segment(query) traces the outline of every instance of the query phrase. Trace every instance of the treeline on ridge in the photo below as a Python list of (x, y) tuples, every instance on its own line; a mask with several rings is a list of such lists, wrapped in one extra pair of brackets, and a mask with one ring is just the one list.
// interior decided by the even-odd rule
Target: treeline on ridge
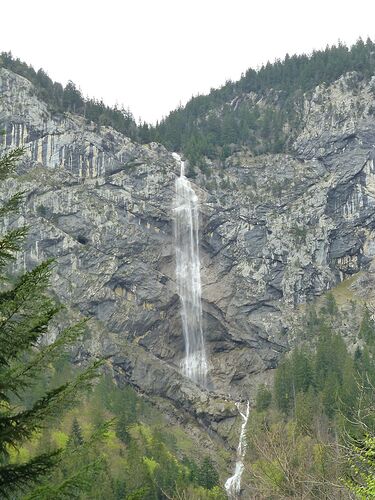
[(65, 87), (61, 84), (52, 80), (42, 68), (37, 71), (31, 66), (23, 62), (19, 59), (13, 57), (11, 53), (2, 52), (0, 55), (0, 66), (10, 70), (19, 75), (24, 77), (34, 84), (38, 92), (38, 97), (47, 103), (53, 113), (58, 113), (71, 112), (83, 116), (88, 120), (100, 125), (113, 127), (113, 128), (134, 140), (139, 140), (138, 129), (133, 116), (129, 109), (106, 106), (102, 100), (93, 99), (83, 97), (82, 93), (76, 85), (70, 80)]
[[(167, 148), (183, 152), (193, 163), (200, 164), (204, 157), (225, 159), (238, 145), (244, 145), (250, 148), (255, 155), (265, 153), (275, 153), (287, 151), (291, 140), (301, 125), (302, 94), (310, 91), (320, 84), (329, 84), (348, 72), (357, 72), (360, 78), (367, 78), (374, 74), (375, 66), (375, 44), (370, 38), (365, 42), (360, 39), (351, 48), (341, 43), (311, 53), (291, 56), (286, 55), (283, 61), (277, 60), (273, 63), (269, 62), (258, 70), (249, 69), (238, 82), (228, 81), (222, 88), (214, 89), (207, 95), (193, 97), (185, 106), (173, 111), (152, 130), (156, 140), (165, 144)], [(241, 99), (245, 94), (256, 93), (254, 101)], [(269, 99), (263, 99), (261, 107), (257, 102), (264, 96)]]
[[(127, 109), (107, 106), (101, 101), (84, 97), (75, 84), (71, 81), (64, 87), (60, 84), (52, 81), (42, 69), (36, 71), (30, 66), (13, 57), (10, 53), (1, 53), (0, 65), (27, 78), (37, 87), (39, 95), (56, 112), (74, 112), (100, 125), (110, 126), (134, 140), (144, 143), (155, 141), (164, 144), (169, 150), (182, 152), (194, 165), (204, 166), (206, 158), (225, 160), (238, 146), (246, 146), (255, 154), (286, 152), (291, 141), (301, 125), (301, 107), (303, 94), (323, 83), (328, 85), (346, 73), (356, 71), (360, 79), (369, 78), (375, 71), (375, 44), (369, 37), (365, 42), (360, 38), (351, 48), (341, 43), (315, 51), (310, 54), (286, 55), (284, 59), (263, 65), (259, 70), (249, 68), (237, 82), (228, 81), (220, 89), (212, 89), (208, 95), (196, 95), (187, 104), (173, 111), (154, 126), (143, 122), (137, 124), (131, 112)], [(243, 99), (253, 92), (255, 99)], [(257, 103), (262, 97), (266, 97), (261, 106)]]

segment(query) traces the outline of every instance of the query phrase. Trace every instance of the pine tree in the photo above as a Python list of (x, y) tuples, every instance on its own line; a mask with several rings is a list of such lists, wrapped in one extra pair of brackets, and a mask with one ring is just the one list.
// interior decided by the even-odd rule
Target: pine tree
[(84, 105), (84, 101), (80, 92), (72, 81), (69, 81), (64, 89), (63, 94), (63, 103), (66, 110), (78, 113), (83, 109)]
[(272, 393), (263, 383), (258, 389), (256, 397), (256, 408), (258, 412), (263, 411), (269, 408), (270, 405), (272, 400)]
[(127, 428), (128, 424), (128, 420), (126, 415), (123, 412), (118, 419), (116, 423), (116, 433), (119, 438), (124, 444), (129, 445), (129, 444), (131, 440), (131, 436)]
[(192, 459), (188, 457), (184, 457), (182, 461), (183, 465), (185, 465), (188, 469), (189, 480), (194, 483), (198, 482), (199, 469), (198, 464)]
[[(27, 490), (33, 484), (39, 482), (42, 478), (59, 460), (60, 450), (51, 451), (40, 454), (23, 463), (15, 463), (10, 460), (10, 449), (18, 449), (46, 424), (47, 419), (61, 414), (73, 403), (77, 400), (77, 396), (84, 387), (90, 386), (97, 373), (97, 369), (101, 362), (95, 362), (73, 380), (50, 390), (28, 407), (22, 405), (23, 397), (43, 375), (46, 368), (83, 334), (85, 327), (85, 321), (61, 330), (54, 343), (46, 344), (42, 341), (50, 322), (61, 309), (48, 295), (48, 283), (52, 268), (52, 261), (43, 262), (33, 269), (18, 276), (7, 276), (7, 266), (15, 257), (15, 253), (20, 250), (27, 231), (27, 227), (22, 227), (0, 232), (0, 498), (13, 498), (15, 493), (20, 490)], [(0, 182), (11, 174), (23, 153), (22, 149), (16, 149), (0, 158)], [(17, 193), (9, 198), (0, 208), (0, 224), (4, 216), (10, 217), (19, 207), (22, 201), (22, 193)]]
[(359, 336), (359, 338), (363, 339), (368, 345), (373, 345), (375, 342), (375, 326), (370, 312), (367, 307), (366, 309), (365, 307), (364, 313), (360, 327)]
[(292, 365), (289, 359), (284, 359), (280, 364), (275, 374), (274, 383), (274, 393), (275, 401), (277, 408), (286, 414), (288, 413), (292, 405), (294, 399), (295, 393), (295, 389), (293, 381)]
[(219, 484), (219, 477), (218, 473), (215, 468), (212, 460), (207, 455), (204, 459), (199, 469), (198, 474), (198, 484), (206, 489), (210, 489)]
[(293, 381), (295, 389), (295, 393), (301, 391), (306, 392), (313, 383), (313, 367), (308, 353), (302, 349), (297, 348), (293, 351), (291, 359), (292, 366), (293, 372)]
[(325, 304), (323, 308), (322, 307), (322, 312), (327, 314), (331, 316), (336, 316), (338, 313), (338, 309), (336, 301), (334, 296), (332, 292), (328, 292), (325, 299)]
[(71, 432), (69, 438), (69, 445), (75, 447), (82, 446), (84, 443), (84, 441), (81, 428), (78, 421), (76, 417), (73, 419)]

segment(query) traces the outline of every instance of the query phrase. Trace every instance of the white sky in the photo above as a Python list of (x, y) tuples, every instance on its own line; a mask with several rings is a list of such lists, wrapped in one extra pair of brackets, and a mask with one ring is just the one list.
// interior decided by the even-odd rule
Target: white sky
[(228, 79), (237, 80), (247, 69), (288, 54), (307, 52), (341, 40), (348, 43), (355, 42), (359, 36), (375, 38), (375, 0), (224, 0), (59, 0), (17, 0), (17, 2), (1, 2), (0, 51), (9, 51), (35, 67), (45, 69), (51, 78), (64, 84), (70, 79), (80, 87), (84, 95), (103, 99), (108, 105), (123, 104), (131, 109), (135, 117), (154, 122), (197, 93), (207, 93), (210, 88), (222, 85)]

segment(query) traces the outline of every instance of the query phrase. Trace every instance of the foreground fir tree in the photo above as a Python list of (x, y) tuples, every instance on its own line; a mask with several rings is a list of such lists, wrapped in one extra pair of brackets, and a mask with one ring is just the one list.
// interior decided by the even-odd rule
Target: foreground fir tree
[[(85, 321), (58, 332), (55, 342), (48, 344), (43, 343), (43, 337), (47, 333), (49, 325), (61, 308), (47, 295), (52, 262), (43, 262), (32, 270), (17, 276), (7, 276), (8, 265), (15, 257), (27, 233), (27, 227), (7, 230), (0, 229), (0, 498), (15, 498), (20, 492), (29, 490), (31, 486), (39, 482), (59, 461), (62, 454), (62, 450), (55, 450), (37, 455), (23, 463), (14, 462), (10, 457), (12, 449), (17, 450), (47, 424), (48, 420), (63, 413), (73, 403), (84, 388), (90, 386), (97, 373), (100, 362), (96, 362), (69, 382), (47, 391), (44, 395), (27, 407), (23, 402), (23, 397), (44, 374), (47, 367), (61, 355), (68, 346), (72, 345), (83, 332), (85, 327)], [(18, 148), (0, 158), (0, 182), (4, 181), (12, 172), (23, 151)], [(22, 193), (17, 193), (0, 206), (0, 227), (4, 228), (4, 217), (8, 218), (17, 211), (22, 201)]]

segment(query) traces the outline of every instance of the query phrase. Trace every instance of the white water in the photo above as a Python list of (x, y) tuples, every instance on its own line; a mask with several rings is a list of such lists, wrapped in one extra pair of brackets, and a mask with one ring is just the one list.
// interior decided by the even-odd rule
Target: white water
[(199, 249), (199, 207), (198, 198), (184, 172), (184, 163), (179, 155), (174, 152), (173, 157), (180, 163), (181, 170), (180, 175), (176, 180), (176, 193), (174, 210), (175, 218), (176, 275), (177, 289), (181, 304), (181, 311), (182, 327), (185, 345), (185, 357), (181, 364), (183, 374), (199, 385), (205, 386), (208, 368), (202, 324), (201, 285)]
[[(208, 366), (206, 354), (202, 324), (201, 286), (199, 248), (199, 207), (198, 198), (191, 184), (185, 175), (184, 163), (178, 154), (173, 153), (174, 157), (180, 165), (180, 175), (176, 180), (176, 191), (174, 211), (175, 217), (176, 278), (178, 294), (180, 298), (181, 308), (182, 327), (185, 344), (185, 357), (181, 364), (183, 374), (201, 386), (206, 386)], [(247, 401), (245, 413), (242, 413), (240, 403), (235, 403), (243, 420), (241, 428), (234, 475), (227, 479), (225, 488), (229, 498), (234, 500), (238, 498), (241, 490), (241, 480), (244, 467), (244, 459), (246, 451), (246, 426), (249, 418), (250, 406)]]
[(244, 468), (244, 464), (243, 462), (246, 452), (246, 426), (248, 421), (250, 409), (249, 401), (248, 400), (245, 413), (241, 413), (240, 403), (235, 403), (243, 420), (237, 452), (237, 459), (235, 467), (234, 475), (227, 479), (225, 485), (225, 489), (230, 499), (237, 499), (240, 493), (241, 489), (241, 479)]

